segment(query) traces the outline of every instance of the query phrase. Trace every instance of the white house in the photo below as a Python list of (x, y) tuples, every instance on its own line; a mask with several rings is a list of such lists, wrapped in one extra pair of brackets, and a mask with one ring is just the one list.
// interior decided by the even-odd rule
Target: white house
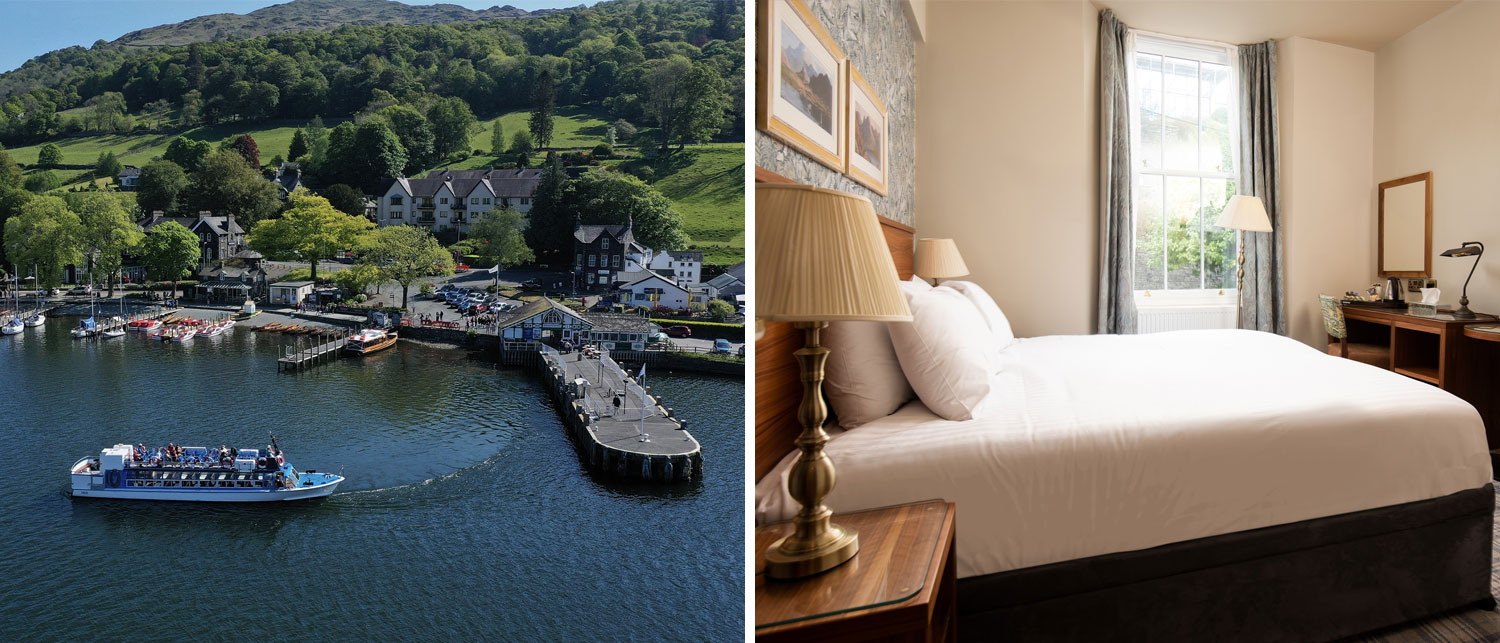
[(622, 303), (629, 305), (650, 307), (661, 306), (677, 310), (686, 310), (689, 306), (689, 294), (687, 290), (670, 279), (659, 274), (647, 271), (643, 277), (623, 285), (618, 289), (622, 295)]
[(585, 318), (593, 324), (592, 328), (583, 334), (584, 340), (594, 343), (607, 350), (643, 350), (649, 337), (658, 331), (658, 327), (645, 317), (632, 314), (608, 313), (587, 313)]
[(270, 285), (270, 302), (274, 304), (297, 305), (306, 297), (311, 294), (315, 285), (313, 281), (297, 281), (293, 282), (279, 282)]
[(117, 176), (121, 190), (130, 191), (138, 189), (141, 170), (135, 167), (127, 166)]
[(558, 341), (563, 340), (576, 341), (582, 337), (583, 333), (593, 328), (594, 324), (571, 309), (548, 298), (543, 297), (522, 306), (500, 323), (500, 335), (504, 340), (513, 341), (535, 340), (540, 341)]
[(518, 170), (437, 170), (422, 178), (398, 178), (388, 180), (377, 197), (376, 222), (378, 226), (401, 225), (416, 225), (436, 231), (453, 229), (466, 234), (470, 224), (495, 209), (508, 207), (525, 214), (532, 208), (532, 197), (540, 180), (542, 170), (522, 169)]
[(656, 253), (647, 258), (646, 268), (666, 276), (670, 276), (678, 285), (684, 286), (688, 284), (699, 283), (703, 258), (703, 252), (670, 250)]

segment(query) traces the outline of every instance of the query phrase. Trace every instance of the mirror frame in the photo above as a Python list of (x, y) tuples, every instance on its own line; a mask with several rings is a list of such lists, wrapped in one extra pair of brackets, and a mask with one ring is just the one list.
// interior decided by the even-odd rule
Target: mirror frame
[[(1432, 172), (1423, 173), (1379, 183), (1377, 231), (1378, 235), (1377, 243), (1378, 273), (1379, 277), (1430, 277), (1432, 270), (1432, 235), (1433, 195)], [(1389, 271), (1385, 269), (1384, 248), (1385, 193), (1387, 189), (1419, 182), (1425, 182), (1425, 216), (1424, 271)]]

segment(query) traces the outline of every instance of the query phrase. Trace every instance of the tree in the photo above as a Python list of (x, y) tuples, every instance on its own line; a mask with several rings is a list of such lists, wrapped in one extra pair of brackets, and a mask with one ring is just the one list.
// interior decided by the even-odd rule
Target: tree
[(141, 244), (143, 236), (130, 214), (119, 200), (106, 193), (94, 192), (72, 195), (69, 200), (73, 210), (77, 212), (81, 225), (80, 241), (82, 249), (93, 253), (93, 267), (104, 274), (111, 298), (114, 294), (114, 287), (123, 263), (123, 254), (133, 252)]
[(18, 188), (24, 183), (23, 171), (15, 161), (6, 153), (0, 151), (0, 188)]
[(359, 125), (355, 135), (348, 166), (353, 173), (359, 180), (359, 186), (369, 192), (374, 192), (382, 179), (401, 176), (407, 162), (406, 152), (398, 138), (384, 122), (379, 120), (372, 120)]
[(6, 222), (20, 214), (22, 209), (33, 197), (32, 193), (18, 187), (12, 188), (0, 187), (0, 257), (5, 261), (0, 261), (0, 265), (9, 265), (16, 262), (7, 253), (7, 246), (4, 235)]
[(611, 125), (619, 140), (624, 141), (630, 141), (637, 133), (637, 128), (626, 120), (622, 119), (618, 119)]
[(291, 207), (279, 218), (259, 221), (252, 227), (249, 239), (250, 246), (270, 258), (308, 262), (313, 280), (317, 275), (317, 262), (322, 259), (331, 258), (334, 252), (354, 247), (362, 233), (375, 226), (364, 217), (346, 214), (337, 210), (325, 198), (298, 191), (290, 196)]
[(721, 299), (711, 299), (706, 304), (706, 310), (713, 322), (721, 322), (727, 317), (735, 313), (735, 307), (728, 302)]
[(545, 149), (551, 141), (553, 133), (553, 114), (555, 109), (556, 95), (553, 78), (549, 71), (543, 70), (538, 76), (534, 84), (532, 96), (533, 109), (528, 122), (531, 134), (536, 143), (537, 149)]
[(360, 262), (378, 267), (385, 278), (399, 283), (402, 288), (402, 308), (406, 307), (410, 286), (423, 277), (437, 275), (447, 275), (453, 272), (453, 258), (425, 228), (404, 225), (379, 228), (368, 237), (360, 256)]
[[(633, 176), (596, 169), (585, 173), (578, 180), (569, 181), (563, 197), (564, 212), (580, 212), (583, 223), (613, 225), (632, 224), (634, 236), (641, 244), (659, 251), (684, 248), (688, 240), (682, 230), (680, 217), (669, 200), (654, 189)], [(564, 235), (554, 246), (567, 250), (571, 247)]]
[(336, 272), (333, 276), (334, 282), (352, 296), (364, 293), (372, 285), (378, 283), (383, 279), (382, 271), (376, 266), (365, 263), (359, 263), (349, 268)]
[(531, 136), (526, 132), (517, 131), (513, 136), (511, 146), (509, 151), (514, 154), (523, 155), (530, 155), (534, 150)]
[(177, 282), (190, 274), (199, 263), (200, 253), (198, 237), (176, 221), (167, 221), (152, 228), (142, 243), (142, 259), (149, 277), (158, 281), (169, 279), (172, 283), (172, 295), (174, 299), (177, 295)]
[(231, 149), (240, 155), (245, 161), (249, 167), (257, 170), (261, 167), (258, 146), (253, 138), (250, 134), (242, 134), (228, 141), (226, 149)]
[(231, 151), (216, 151), (205, 158), (197, 171), (191, 174), (187, 199), (190, 211), (234, 212), (245, 227), (276, 214), (281, 206), (280, 193), (273, 183), (264, 179), (258, 171), (250, 168), (239, 154)]
[(492, 123), (491, 134), (491, 154), (497, 157), (504, 153), (506, 146), (506, 141), (504, 135), (504, 130), (502, 122), (500, 118), (496, 118)]
[(346, 214), (364, 217), (365, 212), (363, 195), (357, 189), (345, 184), (334, 184), (322, 190), (321, 195), (336, 209)]
[(287, 160), (294, 162), (308, 153), (308, 147), (307, 136), (303, 129), (299, 128), (294, 132), (293, 137), (288, 149)]
[(42, 167), (54, 167), (61, 164), (62, 160), (62, 154), (60, 149), (56, 144), (50, 143), (46, 143), (40, 149), (38, 155), (38, 165)]
[(111, 151), (105, 151), (100, 153), (96, 161), (95, 168), (95, 176), (99, 178), (110, 178), (118, 176), (123, 171), (123, 166)]
[(169, 144), (163, 155), (164, 159), (173, 162), (186, 172), (193, 172), (197, 170), (202, 162), (213, 150), (212, 145), (206, 141), (188, 139), (180, 136), (174, 138)]
[(169, 213), (177, 211), (179, 195), (188, 184), (188, 180), (181, 167), (169, 160), (159, 159), (146, 164), (141, 170), (137, 190), (137, 199), (140, 207), (147, 215), (156, 210)]
[(527, 246), (523, 234), (528, 222), (525, 215), (511, 208), (504, 208), (484, 214), (470, 228), (470, 240), (475, 251), (481, 258), (492, 261), (503, 267), (531, 261), (535, 258), (531, 248)]
[(394, 105), (381, 109), (377, 114), (389, 124), (391, 130), (399, 140), (407, 156), (406, 163), (401, 172), (401, 176), (411, 176), (434, 162), (434, 136), (432, 127), (426, 117), (416, 110), (403, 105)]
[(529, 247), (539, 256), (548, 259), (571, 254), (572, 247), (571, 238), (576, 213), (566, 199), (568, 177), (555, 153), (549, 153), (537, 187), (532, 196), (532, 208), (528, 214), (530, 223), (525, 232)]
[(44, 171), (34, 174), (26, 178), (24, 182), (24, 188), (34, 193), (39, 194), (54, 190), (62, 186), (62, 181), (55, 171), (51, 170), (44, 170)]
[(727, 106), (723, 82), (715, 68), (701, 63), (692, 63), (682, 56), (674, 56), (657, 64), (645, 77), (648, 113), (655, 119), (661, 131), (661, 152), (667, 152), (669, 143), (676, 138), (680, 147), (690, 140), (702, 140), (717, 132), (725, 122), (724, 110)]
[(61, 284), (64, 267), (69, 264), (76, 264), (82, 261), (79, 239), (81, 225), (77, 214), (70, 210), (62, 197), (40, 196), (31, 199), (22, 206), (19, 213), (5, 222), (6, 256), (17, 265), (31, 265), (36, 267), (39, 287), (54, 287)]
[(446, 158), (449, 154), (468, 149), (469, 131), (475, 124), (476, 120), (467, 102), (457, 97), (450, 97), (436, 102), (431, 108), (427, 116), (434, 132), (434, 151), (440, 157)]

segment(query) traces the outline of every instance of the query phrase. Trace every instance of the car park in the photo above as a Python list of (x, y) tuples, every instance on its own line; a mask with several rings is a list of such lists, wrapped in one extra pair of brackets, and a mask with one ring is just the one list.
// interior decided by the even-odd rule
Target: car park
[(679, 325), (674, 326), (667, 327), (663, 330), (668, 336), (676, 338), (682, 338), (691, 337), (692, 333), (690, 327)]

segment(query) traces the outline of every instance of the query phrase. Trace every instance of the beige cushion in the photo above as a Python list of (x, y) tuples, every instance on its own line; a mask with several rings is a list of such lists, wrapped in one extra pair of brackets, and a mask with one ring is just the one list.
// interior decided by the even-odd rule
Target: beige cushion
[(882, 322), (832, 322), (824, 332), (824, 345), (830, 349), (825, 373), (824, 394), (840, 425), (845, 428), (851, 428), (891, 414), (916, 396), (907, 381), (897, 357), (886, 324)]
[(984, 289), (974, 282), (954, 280), (950, 280), (942, 283), (941, 287), (946, 287), (958, 291), (971, 301), (980, 312), (995, 339), (995, 343), (1000, 350), (1014, 343), (1015, 337), (1007, 318), (993, 299)]
[(967, 420), (975, 417), (975, 410), (990, 391), (990, 376), (994, 369), (994, 351), (988, 326), (976, 307), (963, 295), (949, 288), (937, 288), (913, 294), (908, 290), (908, 299), (914, 318), (912, 322), (892, 322), (887, 325), (903, 372), (912, 388), (930, 410), (948, 420)]

